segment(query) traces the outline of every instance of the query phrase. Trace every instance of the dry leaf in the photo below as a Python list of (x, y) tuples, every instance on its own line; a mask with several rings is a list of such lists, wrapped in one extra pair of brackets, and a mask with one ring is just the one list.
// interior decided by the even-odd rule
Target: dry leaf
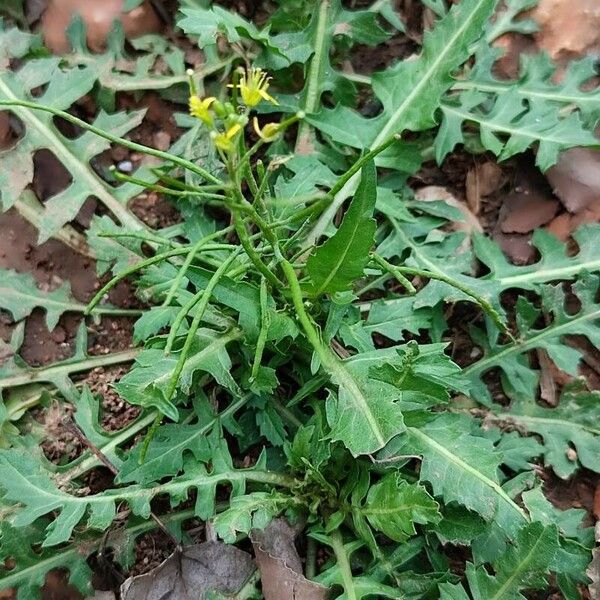
[(502, 169), (495, 163), (490, 161), (476, 165), (468, 171), (466, 178), (466, 197), (468, 206), (475, 215), (479, 214), (481, 205), (481, 200), (499, 189), (504, 179)]
[(255, 566), (250, 555), (233, 546), (217, 542), (207, 542), (197, 545), (185, 547), (181, 550), (177, 550), (166, 560), (147, 574), (127, 579), (121, 587), (121, 600), (203, 600), (211, 591), (230, 595), (238, 592), (248, 581), (255, 571)]
[(261, 575), (262, 589), (265, 600), (324, 600), (328, 595), (329, 589), (307, 579), (302, 575), (302, 564), (294, 543), (295, 532), (285, 519), (278, 518), (272, 521), (264, 530), (252, 532), (251, 537), (257, 561)]
[(600, 204), (600, 151), (584, 148), (573, 148), (562, 153), (557, 164), (546, 171), (546, 176), (556, 195), (571, 213), (577, 213), (594, 204)]
[(540, 32), (535, 36), (539, 48), (548, 52), (553, 59), (566, 59), (600, 51), (600, 3), (596, 0), (539, 0), (537, 7), (533, 12), (533, 16), (540, 26)]
[(151, 4), (146, 0), (138, 7), (127, 13), (122, 12), (124, 0), (103, 0), (102, 2), (86, 0), (50, 0), (46, 10), (42, 16), (42, 32), (46, 46), (52, 51), (58, 54), (69, 51), (69, 45), (66, 35), (66, 30), (74, 14), (79, 13), (86, 25), (88, 45), (92, 51), (99, 52), (104, 49), (106, 40), (115, 19), (120, 19), (126, 36), (130, 38), (160, 31), (161, 23)]
[(445, 188), (440, 186), (427, 186), (419, 189), (415, 193), (415, 198), (420, 201), (424, 201), (428, 202), (441, 200), (458, 209), (462, 212), (465, 218), (465, 222), (457, 222), (453, 224), (452, 229), (459, 231), (464, 231), (471, 234), (473, 231), (482, 232), (483, 229), (478, 219), (464, 202), (459, 201), (456, 197)]

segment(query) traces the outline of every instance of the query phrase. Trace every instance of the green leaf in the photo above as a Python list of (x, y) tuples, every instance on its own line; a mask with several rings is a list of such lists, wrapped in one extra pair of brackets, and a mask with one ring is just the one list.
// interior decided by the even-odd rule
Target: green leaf
[[(97, 175), (91, 166), (90, 161), (110, 146), (109, 142), (88, 132), (74, 139), (67, 138), (55, 127), (52, 114), (20, 106), (12, 106), (7, 108), (21, 120), (26, 128), (24, 134), (13, 147), (0, 153), (0, 161), (3, 167), (0, 173), (0, 203), (3, 210), (10, 209), (33, 178), (33, 153), (41, 149), (48, 149), (61, 163), (72, 177), (72, 182), (62, 191), (47, 200), (45, 214), (39, 236), (40, 243), (45, 241), (65, 224), (74, 218), (87, 198), (94, 195), (124, 223), (135, 229), (140, 227), (139, 222), (127, 211), (125, 204), (140, 189), (128, 184), (114, 189)], [(50, 106), (55, 109), (68, 109), (71, 104), (90, 91), (96, 79), (96, 73), (90, 68), (61, 71), (58, 58), (40, 58), (27, 62), (17, 71), (9, 71), (0, 64), (0, 101), (24, 100)], [(130, 114), (122, 113), (111, 115), (101, 111), (95, 121), (95, 125), (115, 135), (122, 135), (141, 123), (145, 111), (138, 111)], [(34, 96), (31, 91), (48, 84), (42, 96)], [(0, 37), (5, 38), (9, 34), (0, 30)]]
[(581, 146), (600, 147), (600, 142), (589, 130), (584, 127), (578, 115), (573, 112), (562, 119), (556, 107), (543, 102), (531, 106), (514, 89), (497, 97), (491, 109), (486, 108), (488, 97), (476, 91), (467, 91), (461, 94), (459, 103), (444, 103), (442, 107), (443, 119), (436, 140), (436, 157), (439, 163), (459, 143), (464, 142), (462, 127), (464, 122), (476, 123), (479, 127), (479, 135), (485, 149), (492, 151), (501, 161), (523, 152), (533, 144), (537, 144), (536, 163), (543, 172), (556, 163), (560, 152), (572, 147)]
[(479, 514), (487, 521), (493, 520), (509, 538), (514, 536), (517, 530), (528, 522), (527, 515), (500, 486), (498, 470), (502, 457), (495, 453), (492, 443), (487, 439), (469, 434), (474, 424), (467, 416), (442, 414), (415, 426), (409, 426), (406, 432), (390, 442), (381, 455), (388, 460), (399, 457), (418, 455), (422, 457), (420, 479), (431, 484), (434, 494), (443, 498), (446, 504), (455, 502)]
[(361, 171), (361, 182), (337, 232), (322, 245), (318, 247), (308, 259), (307, 268), (313, 284), (315, 295), (345, 291), (362, 275), (365, 267), (369, 260), (369, 252), (373, 246), (376, 223), (373, 217), (376, 198), (376, 172), (374, 164), (370, 162)]
[(583, 392), (575, 393), (567, 391), (561, 396), (558, 406), (554, 408), (545, 408), (527, 399), (515, 400), (506, 411), (497, 410), (496, 416), (499, 420), (516, 424), (521, 432), (536, 433), (543, 441), (543, 452), (545, 463), (552, 468), (559, 477), (567, 480), (582, 466), (598, 473), (600, 469), (597, 458), (600, 453), (600, 430), (598, 426), (598, 412), (600, 404), (600, 392)]
[[(484, 357), (465, 369), (464, 373), (472, 382), (471, 388), (473, 397), (486, 405), (490, 405), (489, 394), (480, 377), (490, 369), (496, 367), (500, 368), (504, 374), (503, 385), (511, 397), (529, 399), (536, 396), (539, 379), (539, 372), (531, 368), (526, 352), (538, 348), (543, 348), (555, 364), (561, 369), (572, 375), (576, 375), (581, 356), (581, 353), (563, 342), (565, 335), (585, 335), (597, 348), (600, 344), (600, 330), (597, 323), (600, 318), (600, 304), (596, 304), (596, 295), (599, 288), (599, 278), (595, 275), (587, 275), (571, 286), (581, 303), (581, 308), (575, 315), (567, 312), (566, 297), (561, 285), (543, 287), (541, 291), (542, 301), (541, 311), (532, 306), (528, 301), (521, 297), (517, 303), (517, 322), (520, 332), (519, 340), (503, 345), (496, 344), (497, 334), (487, 335), (473, 328), (472, 333), (477, 344), (484, 349)], [(549, 326), (536, 330), (533, 325), (542, 312), (553, 318)]]
[(484, 25), (491, 15), (496, 4), (496, 0), (465, 0), (455, 4), (446, 16), (438, 22), (434, 30), (425, 32), (421, 55), (416, 60), (405, 60), (373, 76), (373, 91), (383, 104), (383, 113), (373, 119), (367, 119), (346, 108), (339, 107), (308, 117), (309, 121), (336, 141), (360, 148), (376, 147), (393, 134), (406, 129), (417, 131), (429, 128), (436, 124), (435, 114), (443, 95), (453, 84), (452, 73), (469, 58), (471, 45), (481, 36)]
[(369, 375), (369, 368), (383, 359), (386, 353), (389, 358), (395, 355), (390, 352), (384, 353), (377, 351), (370, 353), (364, 353), (345, 361), (334, 358), (327, 364), (323, 366), (329, 374), (333, 382), (338, 385), (337, 395), (331, 391), (326, 402), (327, 420), (331, 428), (331, 439), (342, 441), (353, 455), (370, 454), (382, 448), (391, 438), (404, 430), (402, 411), (397, 401), (399, 396), (398, 391), (392, 386), (384, 382), (373, 380)]
[(494, 77), (493, 66), (498, 57), (498, 52), (484, 46), (477, 52), (475, 66), (469, 73), (467, 78), (456, 83), (454, 89), (468, 90), (473, 89), (483, 93), (501, 96), (507, 94), (526, 99), (531, 106), (555, 106), (556, 116), (561, 108), (576, 106), (585, 120), (591, 122), (599, 115), (600, 89), (596, 88), (587, 89), (583, 86), (594, 77), (596, 72), (593, 58), (589, 57), (569, 62), (565, 72), (558, 81), (555, 77), (558, 68), (544, 52), (520, 57), (520, 72), (518, 80), (508, 81)]
[(46, 325), (50, 331), (55, 328), (62, 314), (69, 311), (83, 313), (86, 307), (72, 298), (70, 285), (67, 281), (54, 290), (43, 292), (37, 285), (32, 275), (28, 273), (20, 273), (10, 270), (0, 269), (0, 308), (10, 312), (14, 321), (18, 321), (30, 315), (35, 308), (43, 308), (46, 313)]
[(116, 479), (116, 483), (132, 483), (147, 484), (168, 477), (176, 475), (182, 470), (186, 453), (192, 454), (196, 461), (207, 463), (211, 458), (211, 447), (208, 442), (207, 436), (219, 421), (228, 418), (245, 405), (247, 401), (247, 396), (233, 402), (218, 415), (213, 415), (207, 422), (190, 425), (178, 424), (169, 424), (160, 426), (157, 430), (148, 446), (144, 460), (140, 463), (141, 452), (144, 445), (143, 440), (130, 451), (120, 468)]
[[(176, 422), (179, 417), (178, 410), (166, 395), (174, 371), (178, 361), (178, 353), (165, 355), (163, 349), (153, 348), (146, 348), (137, 356), (135, 366), (115, 386), (120, 395), (131, 404), (147, 407), (155, 407)], [(187, 394), (191, 392), (194, 374), (201, 371), (210, 373), (216, 381), (237, 395), (241, 395), (239, 387), (230, 374), (231, 362), (225, 346), (242, 336), (241, 331), (235, 330), (220, 335), (209, 329), (199, 329), (197, 335), (178, 382), (178, 388)]]
[(289, 502), (289, 496), (274, 491), (270, 492), (254, 492), (233, 498), (228, 509), (218, 514), (213, 521), (216, 533), (227, 543), (234, 543), (238, 532), (248, 534), (254, 529), (262, 530), (282, 511)]
[(160, 493), (171, 496), (171, 506), (174, 507), (186, 500), (190, 489), (196, 489), (195, 515), (203, 519), (214, 516), (216, 491), (219, 484), (230, 483), (232, 498), (244, 493), (246, 480), (286, 486), (292, 485), (290, 479), (285, 476), (266, 471), (264, 457), (252, 469), (235, 470), (223, 438), (218, 437), (218, 431), (211, 437), (211, 466), (210, 471), (201, 463), (188, 463), (183, 475), (171, 478), (168, 482), (151, 486), (134, 485), (87, 496), (72, 495), (58, 488), (49, 471), (36, 459), (24, 452), (15, 450), (0, 450), (0, 486), (4, 491), (4, 500), (17, 505), (12, 522), (15, 527), (27, 526), (43, 515), (56, 512), (56, 518), (48, 525), (42, 548), (66, 542), (71, 536), (74, 529), (87, 513), (86, 528), (103, 531), (109, 527), (116, 515), (116, 502), (127, 502), (133, 514), (148, 519), (151, 513), (151, 500)]
[[(92, 577), (92, 572), (86, 561), (86, 555), (74, 547), (62, 552), (44, 549), (40, 552), (31, 548), (43, 541), (43, 530), (38, 526), (23, 528), (15, 528), (4, 518), (0, 526), (0, 584), (0, 590), (7, 590), (14, 589), (18, 590), (17, 598), (25, 600), (40, 598), (40, 589), (44, 586), (47, 573), (53, 569), (66, 569), (69, 573), (69, 583), (85, 595), (93, 593), (91, 581)], [(10, 568), (5, 567), (6, 563), (13, 563)]]
[[(494, 565), (495, 576), (490, 575), (483, 566), (475, 567), (472, 563), (467, 564), (467, 577), (474, 600), (524, 600), (525, 596), (520, 593), (525, 589), (535, 590), (543, 588), (546, 583), (546, 576), (550, 569), (550, 565), (559, 549), (558, 532), (555, 526), (545, 526), (540, 523), (532, 523), (520, 531), (514, 544)], [(441, 583), (440, 588), (443, 600), (467, 598), (461, 587)]]
[(410, 484), (404, 480), (396, 473), (386, 475), (380, 482), (370, 487), (366, 501), (365, 506), (359, 509), (361, 514), (366, 517), (372, 527), (396, 542), (403, 542), (409, 537), (416, 534), (415, 524), (437, 523), (441, 517), (438, 504), (427, 492), (425, 488), (418, 484)]

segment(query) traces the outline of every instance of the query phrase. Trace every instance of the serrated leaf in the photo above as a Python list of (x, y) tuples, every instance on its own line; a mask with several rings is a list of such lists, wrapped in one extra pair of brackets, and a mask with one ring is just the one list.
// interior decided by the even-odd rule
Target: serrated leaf
[[(133, 228), (140, 228), (140, 223), (125, 209), (125, 203), (140, 189), (128, 185), (117, 190), (105, 182), (92, 170), (89, 160), (108, 146), (108, 142), (95, 137), (93, 141), (88, 133), (71, 140), (59, 132), (50, 113), (23, 106), (11, 106), (6, 109), (11, 111), (24, 123), (25, 131), (13, 148), (0, 153), (0, 176), (0, 200), (3, 210), (10, 208), (33, 178), (33, 152), (47, 148), (62, 164), (71, 175), (73, 181), (64, 190), (48, 199), (39, 237), (40, 242), (45, 241), (66, 223), (74, 218), (87, 198), (93, 195), (102, 202), (124, 223)], [(60, 70), (58, 58), (41, 58), (28, 61), (17, 71), (12, 72), (0, 65), (0, 101), (13, 101), (24, 100), (66, 110), (71, 104), (90, 91), (96, 79), (96, 73), (91, 68)], [(101, 112), (96, 121), (99, 126), (115, 135), (122, 135), (141, 123), (145, 111), (138, 111), (128, 115), (124, 113), (111, 115)], [(42, 96), (32, 96), (32, 89), (48, 84)], [(0, 30), (0, 38), (10, 34)]]
[(513, 401), (508, 411), (498, 411), (497, 418), (516, 424), (520, 431), (538, 434), (543, 441), (543, 452), (545, 463), (552, 468), (559, 477), (567, 479), (581, 466), (600, 473), (600, 465), (598, 459), (600, 455), (600, 429), (597, 425), (600, 402), (600, 394), (596, 392), (567, 393), (561, 396), (558, 406), (554, 408), (545, 408), (527, 399)]
[[(172, 401), (165, 396), (178, 361), (178, 352), (166, 356), (161, 348), (146, 348), (136, 358), (136, 365), (115, 386), (120, 395), (131, 404), (147, 407), (155, 407), (176, 422), (180, 416)], [(211, 330), (201, 328), (185, 363), (177, 385), (185, 393), (189, 393), (195, 373), (201, 371), (210, 373), (218, 383), (229, 389), (237, 395), (242, 395), (239, 387), (230, 374), (231, 362), (226, 349), (227, 344), (241, 337), (241, 332), (236, 330), (220, 335)]]
[(537, 144), (536, 163), (543, 172), (556, 163), (560, 152), (575, 146), (600, 147), (600, 140), (594, 137), (593, 133), (584, 127), (578, 115), (574, 113), (560, 119), (557, 108), (546, 103), (530, 106), (514, 89), (497, 97), (491, 109), (486, 106), (488, 99), (485, 95), (475, 91), (467, 91), (460, 95), (460, 104), (442, 103), (443, 119), (436, 140), (436, 157), (439, 163), (459, 143), (464, 141), (462, 127), (464, 122), (478, 123), (480, 139), (485, 149), (492, 151), (501, 161), (523, 152), (533, 144)]
[(332, 110), (324, 110), (317, 115), (308, 117), (310, 122), (336, 141), (360, 148), (376, 147), (391, 135), (405, 129), (417, 131), (431, 127), (436, 124), (435, 115), (443, 94), (452, 86), (452, 72), (469, 58), (471, 44), (477, 40), (482, 33), (484, 24), (491, 15), (496, 4), (495, 0), (464, 0), (452, 8), (448, 14), (438, 22), (434, 30), (425, 32), (421, 55), (417, 59), (403, 61), (373, 76), (373, 91), (382, 102), (384, 109), (382, 114), (372, 119), (366, 119), (342, 106)]
[(597, 324), (600, 319), (600, 306), (595, 299), (599, 286), (599, 277), (594, 275), (587, 275), (571, 286), (581, 303), (581, 310), (576, 314), (567, 313), (565, 292), (560, 284), (555, 286), (544, 286), (541, 291), (543, 312), (553, 319), (548, 326), (537, 330), (532, 326), (541, 313), (522, 297), (517, 304), (517, 323), (520, 328), (520, 338), (514, 342), (502, 345), (496, 342), (497, 334), (487, 335), (473, 328), (472, 333), (477, 344), (484, 349), (484, 357), (465, 369), (464, 373), (472, 382), (471, 390), (474, 398), (483, 403), (489, 405), (489, 392), (479, 378), (491, 368), (498, 367), (502, 370), (504, 387), (511, 397), (526, 399), (535, 398), (540, 374), (531, 368), (526, 352), (538, 348), (544, 348), (552, 360), (559, 368), (573, 375), (577, 375), (577, 369), (581, 356), (580, 352), (562, 342), (565, 335), (585, 335), (596, 347), (600, 346), (600, 329)]
[(410, 484), (404, 480), (397, 474), (393, 473), (385, 476), (381, 481), (370, 487), (364, 507), (360, 508), (360, 512), (369, 522), (373, 528), (395, 541), (402, 542), (416, 533), (415, 524), (437, 523), (440, 519), (439, 506), (423, 487), (417, 484)]
[[(494, 563), (495, 575), (491, 575), (482, 567), (475, 567), (472, 563), (467, 564), (467, 577), (474, 600), (524, 600), (525, 596), (520, 592), (525, 589), (540, 589), (546, 585), (546, 577), (554, 557), (559, 550), (558, 532), (554, 526), (545, 526), (539, 523), (533, 523), (520, 530), (515, 542), (500, 559)], [(443, 583), (440, 587), (443, 600), (468, 598), (459, 587)]]
[[(92, 593), (93, 589), (91, 584), (92, 572), (86, 561), (86, 556), (79, 552), (77, 548), (70, 548), (66, 551), (58, 552), (54, 549), (50, 550), (34, 551), (32, 547), (43, 540), (43, 530), (38, 526), (23, 528), (13, 527), (7, 520), (3, 520), (0, 529), (0, 590), (18, 589), (17, 599), (22, 600), (36, 599), (40, 597), (40, 589), (44, 586), (47, 573), (52, 569), (62, 568), (69, 571), (69, 583), (78, 589), (81, 593), (86, 594)], [(8, 563), (12, 563), (11, 569), (4, 566)]]
[(246, 480), (264, 481), (276, 485), (279, 480), (285, 485), (290, 485), (288, 478), (265, 470), (265, 460), (261, 457), (253, 469), (235, 470), (224, 441), (216, 433), (211, 440), (211, 469), (198, 462), (189, 463), (184, 474), (171, 479), (166, 483), (149, 486), (134, 485), (87, 496), (76, 496), (59, 489), (44, 466), (33, 457), (23, 452), (14, 450), (0, 450), (0, 486), (4, 491), (4, 499), (17, 505), (12, 522), (17, 527), (27, 526), (43, 515), (55, 512), (57, 517), (48, 525), (42, 546), (46, 547), (66, 542), (72, 534), (74, 528), (87, 515), (86, 525), (88, 529), (103, 531), (109, 527), (116, 515), (116, 502), (127, 502), (133, 514), (148, 519), (151, 513), (151, 500), (160, 493), (171, 496), (171, 506), (174, 507), (186, 500), (190, 489), (196, 489), (195, 515), (204, 519), (212, 517), (215, 511), (215, 493), (219, 484), (228, 482), (231, 486), (231, 496), (236, 497), (244, 492)]
[(289, 496), (274, 492), (254, 492), (233, 498), (228, 509), (218, 514), (213, 521), (216, 533), (227, 543), (234, 543), (238, 532), (248, 534), (254, 529), (262, 530), (282, 511), (289, 502)]
[(481, 515), (487, 521), (493, 520), (504, 532), (507, 536), (512, 537), (520, 527), (529, 522), (526, 514), (501, 487), (498, 474), (498, 468), (501, 462), (501, 456), (495, 453), (492, 443), (484, 438), (469, 434), (472, 424), (468, 418), (460, 415), (443, 414), (418, 425), (408, 427), (406, 432), (393, 440), (381, 454), (386, 458), (418, 455), (422, 457), (420, 479), (430, 483), (436, 496), (441, 496), (446, 504), (454, 502)]
[(37, 285), (32, 275), (28, 273), (20, 273), (10, 270), (0, 269), (0, 308), (10, 312), (14, 321), (18, 321), (30, 315), (35, 308), (41, 308), (45, 310), (47, 327), (51, 331), (55, 328), (62, 314), (69, 311), (83, 313), (86, 307), (73, 299), (69, 283), (65, 282), (59, 287), (52, 291), (43, 292)]
[(314, 294), (341, 292), (349, 289), (353, 282), (362, 276), (365, 267), (369, 260), (369, 252), (374, 242), (376, 223), (373, 217), (376, 198), (376, 172), (374, 163), (370, 162), (361, 170), (361, 182), (337, 232), (322, 245), (308, 258), (307, 269), (314, 286)]

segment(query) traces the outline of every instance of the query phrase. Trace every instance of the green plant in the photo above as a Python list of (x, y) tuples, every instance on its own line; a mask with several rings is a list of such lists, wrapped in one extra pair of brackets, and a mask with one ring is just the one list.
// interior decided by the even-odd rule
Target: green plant
[[(35, 148), (48, 147), (74, 175), (73, 185), (47, 203), (41, 238), (59, 234), (89, 194), (95, 194), (120, 222), (96, 217), (87, 237), (100, 269), (115, 274), (84, 310), (63, 288), (41, 296), (29, 278), (4, 272), (0, 307), (19, 320), (43, 306), (50, 329), (65, 310), (97, 315), (118, 310), (103, 303), (107, 291), (125, 277), (135, 278), (140, 296), (150, 304), (135, 324), (135, 338), (144, 348), (100, 359), (86, 356), (84, 338), (72, 360), (33, 370), (18, 357), (22, 331), (18, 327), (9, 346), (14, 357), (1, 367), (0, 389), (48, 382), (76, 407), (75, 420), (94, 450), (60, 467), (41, 459), (34, 439), (16, 435), (14, 422), (47, 388), (13, 399), (3, 414), (0, 484), (4, 491), (2, 554), (16, 565), (4, 567), (0, 587), (17, 586), (20, 599), (35, 598), (47, 569), (66, 565), (76, 586), (89, 592), (88, 567), (70, 562), (78, 547), (93, 553), (119, 513), (128, 514), (132, 536), (148, 527), (153, 499), (167, 496), (172, 508), (192, 498), (194, 509), (164, 519), (196, 517), (211, 522), (220, 538), (232, 544), (280, 514), (305, 525), (308, 573), (343, 598), (469, 598), (523, 598), (522, 591), (544, 589), (552, 572), (565, 598), (577, 599), (594, 537), (582, 524), (583, 511), (559, 511), (546, 500), (533, 464), (547, 465), (566, 478), (581, 466), (598, 472), (597, 396), (572, 389), (558, 409), (536, 406), (539, 377), (528, 351), (543, 348), (560, 368), (575, 375), (581, 354), (562, 343), (565, 334), (580, 334), (599, 346), (597, 292), (599, 263), (592, 248), (600, 229), (592, 225), (577, 232), (578, 254), (573, 256), (550, 234), (535, 234), (541, 260), (531, 266), (512, 266), (490, 240), (476, 235), (471, 252), (462, 234), (445, 232), (444, 225), (456, 216), (446, 204), (412, 204), (406, 180), (431, 150), (431, 130), (442, 120), (434, 146), (440, 159), (463, 139), (462, 121), (479, 124), (482, 145), (504, 158), (533, 146), (541, 168), (551, 166), (561, 148), (598, 142), (591, 132), (598, 91), (581, 92), (583, 66), (560, 88), (544, 77), (509, 84), (492, 79), (489, 69), (490, 22), (495, 0), (463, 0), (446, 13), (443, 3), (434, 3), (442, 18), (424, 40), (420, 57), (396, 64), (369, 80), (353, 81), (334, 62), (353, 43), (380, 43), (400, 24), (389, 2), (376, 1), (371, 9), (348, 11), (336, 0), (323, 0), (312, 16), (307, 3), (282, 4), (269, 31), (220, 8), (185, 8), (179, 26), (211, 53), (218, 35), (232, 44), (224, 65), (253, 59), (254, 68), (232, 70), (231, 86), (201, 98), (196, 75), (190, 74), (190, 113), (179, 122), (189, 129), (169, 152), (159, 152), (121, 138), (142, 116), (103, 114), (91, 125), (64, 110), (97, 81), (92, 67), (70, 68), (53, 63), (56, 76), (40, 98), (30, 92), (48, 82), (48, 59), (32, 54), (32, 38), (9, 29), (0, 33), (0, 53), (28, 60), (19, 70), (0, 75), (0, 105), (23, 120), (27, 136), (0, 157), (4, 166), (28, 159)], [(132, 368), (115, 386), (120, 396), (143, 411), (125, 430), (109, 435), (98, 426), (98, 400), (69, 376), (94, 366), (135, 360)], [(484, 356), (464, 370), (451, 360), (441, 339), (446, 327), (442, 303), (471, 302), (479, 318), (471, 334)], [(128, 176), (114, 172), (120, 187), (104, 182), (87, 164), (109, 141), (158, 157), (163, 164)], [(143, 187), (166, 195), (181, 209), (182, 225), (152, 232), (130, 214), (124, 202)], [(116, 470), (114, 487), (96, 494), (77, 494), (82, 476), (100, 464), (103, 456)], [(368, 120), (354, 109), (355, 84), (368, 86), (381, 101), (382, 113)], [(5, 168), (1, 188), (4, 208), (18, 202), (28, 177)], [(301, 94), (275, 94), (260, 69), (269, 68), (281, 90), (298, 63), (306, 74)], [(446, 544), (468, 545), (472, 553), (464, 583), (450, 570)], [(499, 366), (509, 408), (493, 402), (480, 376)], [(87, 131), (77, 140), (61, 139), (51, 117), (59, 117)], [(565, 281), (569, 281), (582, 309), (574, 314), (565, 309)], [(509, 315), (500, 295), (508, 290), (526, 291)], [(241, 468), (233, 458), (263, 448), (251, 467)], [(317, 574), (314, 545), (326, 547), (328, 559)], [(472, 270), (475, 257), (490, 269), (483, 277)], [(558, 449), (575, 446), (577, 458), (568, 462)], [(573, 103), (582, 111), (564, 117), (563, 103)], [(323, 106), (328, 93), (337, 102), (334, 109)], [(145, 438), (123, 450), (142, 431)], [(275, 111), (282, 119), (265, 123)], [(514, 10), (501, 27), (509, 29)], [(474, 55), (475, 67), (462, 67)]]

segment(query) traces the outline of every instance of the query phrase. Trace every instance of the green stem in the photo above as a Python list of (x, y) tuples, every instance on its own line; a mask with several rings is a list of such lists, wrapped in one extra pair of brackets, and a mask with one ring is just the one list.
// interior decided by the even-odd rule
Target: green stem
[(267, 286), (266, 279), (263, 277), (260, 284), (260, 315), (261, 323), (260, 330), (256, 344), (256, 348), (252, 368), (250, 381), (252, 382), (256, 379), (261, 363), (263, 354), (267, 339), (269, 326), (270, 326), (270, 316), (268, 310), (267, 299)]
[(223, 231), (217, 231), (198, 240), (191, 249), (182, 266), (179, 270), (171, 286), (163, 303), (163, 306), (168, 306), (175, 295), (180, 286), (182, 281), (186, 274), (188, 269), (201, 248), (209, 242), (223, 235)]
[[(323, 75), (323, 64), (326, 59), (325, 50), (330, 48), (327, 42), (327, 25), (329, 17), (330, 0), (321, 0), (317, 21), (316, 33), (313, 42), (314, 53), (310, 65), (307, 85), (304, 105), (303, 109), (306, 114), (312, 114), (318, 109), (320, 97), (320, 81)], [(306, 121), (302, 121), (298, 129), (298, 133), (295, 148), (295, 153), (303, 153), (300, 151), (305, 151), (310, 144), (312, 133), (311, 125)]]
[(166, 394), (167, 401), (170, 401), (173, 397), (182, 371), (196, 334), (213, 292), (220, 279), (227, 271), (230, 266), (240, 253), (240, 248), (229, 256), (214, 273), (208, 283), (199, 300), (195, 315), (192, 322), (172, 376)]
[(416, 294), (416, 289), (412, 283), (403, 275), (400, 268), (393, 265), (376, 253), (374, 251), (371, 255), (372, 259), (382, 268), (396, 278), (399, 283), (406, 289), (409, 294)]
[(240, 216), (238, 212), (234, 210), (232, 214), (233, 216), (235, 229), (239, 238), (241, 244), (244, 250), (254, 265), (269, 282), (273, 286), (277, 289), (281, 288), (282, 284), (277, 277), (267, 266), (263, 261), (253, 245), (243, 220)]
[(152, 148), (117, 136), (91, 125), (67, 112), (34, 102), (18, 100), (0, 100), (0, 106), (18, 106), (34, 110), (40, 110), (61, 117), (67, 121), (108, 140), (132, 150), (156, 157), (178, 165), (196, 174), (213, 183), (218, 184), (222, 183), (219, 179), (192, 162), (169, 153)]
[(305, 249), (315, 244), (318, 239), (323, 233), (337, 211), (347, 197), (355, 190), (358, 183), (360, 169), (367, 163), (389, 147), (395, 142), (401, 139), (400, 134), (393, 134), (377, 146), (359, 158), (337, 181), (326, 196), (330, 203), (304, 241), (303, 246)]
[(358, 600), (354, 584), (350, 562), (344, 546), (343, 539), (339, 529), (337, 529), (330, 535), (331, 545), (334, 552), (341, 575), (342, 579), (342, 583), (346, 596), (348, 600)]
[[(190, 246), (183, 246), (185, 247), (176, 248), (154, 256), (139, 262), (118, 274), (99, 290), (89, 303), (84, 314), (90, 314), (95, 307), (102, 299), (108, 291), (114, 287), (118, 282), (138, 271), (152, 265), (165, 260), (171, 257), (186, 254), (190, 251)], [(205, 246), (204, 250), (218, 250), (229, 249), (232, 247), (227, 244), (214, 244)]]
[(6, 377), (0, 378), (0, 389), (35, 383), (46, 382), (53, 383), (56, 379), (70, 374), (94, 369), (100, 367), (132, 361), (137, 355), (140, 352), (136, 349), (100, 356), (95, 356), (71, 363), (61, 364), (62, 363), (40, 368), (33, 368), (23, 373)]

